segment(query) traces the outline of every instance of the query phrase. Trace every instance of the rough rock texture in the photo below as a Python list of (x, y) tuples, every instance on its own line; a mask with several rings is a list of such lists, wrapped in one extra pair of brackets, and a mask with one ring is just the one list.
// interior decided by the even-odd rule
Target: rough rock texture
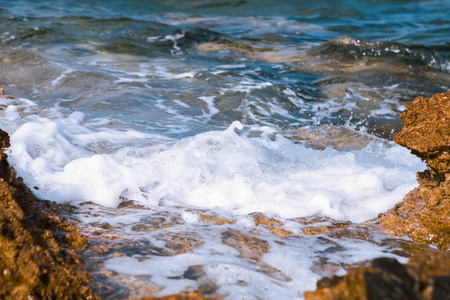
[(408, 236), (418, 242), (435, 245), (442, 251), (413, 257), (406, 265), (400, 264), (397, 260), (388, 258), (379, 258), (370, 262), (368, 266), (363, 266), (350, 270), (346, 276), (340, 277), (325, 278), (317, 282), (317, 291), (305, 293), (305, 300), (328, 299), (414, 299), (432, 300), (450, 299), (450, 240), (450, 92), (437, 94), (430, 98), (418, 97), (411, 103), (407, 104), (407, 110), (402, 112), (400, 116), (405, 126), (394, 138), (397, 143), (410, 149), (412, 153), (424, 160), (428, 169), (417, 174), (419, 186), (405, 196), (404, 200), (386, 213), (379, 216), (375, 221), (382, 225), (387, 232), (399, 236)]
[(16, 178), (13, 171), (8, 164), (3, 150), (9, 146), (9, 138), (6, 132), (0, 130), (0, 271), (0, 299), (99, 299), (88, 287), (90, 275), (81, 270), (82, 261), (76, 252), (85, 246), (87, 240), (78, 233), (76, 228), (65, 220), (57, 216), (54, 211), (55, 205), (47, 201), (41, 201), (35, 198), (31, 192), (23, 183), (20, 178)]
[(418, 97), (411, 103), (406, 104), (407, 110), (401, 113), (400, 116), (404, 124), (403, 130), (394, 137), (395, 142), (411, 150), (411, 152), (426, 161), (428, 170), (432, 179), (434, 184), (439, 184), (450, 179), (450, 90), (449, 92), (437, 94), (430, 98)]
[(194, 292), (191, 292), (187, 294), (181, 294), (164, 296), (162, 297), (147, 297), (139, 298), (139, 300), (213, 300), (217, 298), (206, 297)]
[[(170, 296), (157, 297), (147, 297), (139, 298), (139, 299), (140, 300), (213, 300), (217, 298), (206, 297), (196, 293), (192, 292), (189, 293), (185, 294), (169, 295)], [(134, 300), (138, 300), (138, 299), (134, 299)]]
[(402, 131), (393, 138), (397, 143), (410, 149), (412, 153), (424, 160), (427, 165), (427, 170), (417, 173), (419, 187), (407, 194), (402, 202), (386, 213), (379, 216), (378, 220), (386, 229), (389, 233), (399, 236), (407, 235), (416, 241), (434, 245), (443, 250), (450, 250), (450, 92), (435, 94), (430, 98), (418, 97), (411, 103), (407, 103), (407, 110), (401, 113), (401, 119), (405, 125)]
[(317, 290), (314, 292), (305, 292), (305, 300), (344, 299), (348, 300), (365, 299), (394, 299), (425, 300), (439, 300), (450, 299), (450, 252), (441, 252), (435, 255), (426, 255), (414, 257), (405, 265), (400, 264), (397, 260), (390, 258), (379, 258), (370, 262), (369, 266), (356, 268), (349, 271), (347, 275), (343, 277), (324, 278), (317, 283)]

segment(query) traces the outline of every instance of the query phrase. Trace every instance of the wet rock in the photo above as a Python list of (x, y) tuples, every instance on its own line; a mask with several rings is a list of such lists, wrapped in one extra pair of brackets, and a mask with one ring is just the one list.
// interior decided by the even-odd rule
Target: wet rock
[(303, 234), (308, 235), (322, 235), (334, 238), (346, 238), (359, 239), (368, 241), (372, 241), (372, 232), (375, 232), (375, 228), (370, 227), (349, 222), (341, 222), (331, 221), (329, 225), (312, 226), (308, 226), (302, 229)]
[(250, 214), (250, 215), (254, 220), (255, 226), (261, 226), (265, 228), (275, 234), (279, 236), (288, 236), (293, 235), (293, 232), (283, 229), (282, 227), (284, 224), (280, 221), (273, 218), (269, 218), (267, 217), (263, 214), (259, 212), (255, 213)]
[(248, 259), (254, 261), (259, 261), (262, 255), (268, 253), (270, 246), (268, 242), (259, 238), (249, 235), (243, 233), (237, 230), (230, 229), (226, 231), (222, 232), (222, 243), (237, 249), (240, 253), (240, 256)]
[(230, 220), (224, 217), (219, 216), (217, 213), (213, 212), (207, 212), (206, 211), (199, 213), (199, 214), (201, 222), (217, 225), (233, 224), (237, 223), (235, 222), (237, 221), (232, 219)]
[[(175, 295), (171, 295), (160, 297), (146, 297), (140, 298), (138, 299), (140, 300), (213, 300), (217, 298), (206, 297), (194, 292), (189, 292), (191, 293), (185, 293), (187, 294), (182, 293)], [(139, 300), (137, 299), (135, 299), (135, 300)]]
[(194, 248), (197, 248), (203, 244), (205, 244), (201, 237), (193, 233), (185, 232), (175, 232), (173, 233), (170, 232), (166, 233), (162, 233), (156, 236), (156, 239), (165, 242), (166, 254), (170, 256), (177, 255), (185, 253), (189, 253), (193, 251)]
[(50, 86), (52, 80), (57, 79), (59, 71), (51, 66), (40, 56), (25, 50), (13, 49), (15, 50), (10, 50), (3, 48), (0, 52), (0, 67), (2, 71), (0, 75), (0, 81), (6, 86), (10, 86), (15, 96), (22, 97), (28, 97), (34, 90), (43, 86)]
[(336, 126), (325, 125), (321, 126), (307, 126), (296, 128), (290, 128), (283, 133), (284, 136), (293, 141), (302, 141), (308, 146), (318, 150), (323, 150), (329, 147), (331, 147), (339, 151), (343, 151), (360, 150), (368, 146), (373, 142), (382, 142), (383, 140), (362, 132), (357, 131), (344, 126)]
[(24, 184), (20, 178), (16, 178), (3, 153), (4, 149), (9, 146), (9, 138), (6, 132), (0, 130), (0, 254), (0, 299), (99, 299), (88, 286), (91, 279), (90, 275), (82, 270), (82, 260), (76, 252), (85, 246), (87, 242), (85, 237), (79, 234), (76, 227), (56, 214), (57, 204), (38, 200)]
[(305, 300), (328, 299), (345, 299), (349, 300), (356, 299), (424, 299), (428, 300), (449, 299), (450, 295), (450, 252), (441, 252), (434, 255), (425, 255), (414, 257), (405, 265), (400, 264), (397, 260), (390, 258), (379, 258), (372, 261), (368, 266), (364, 266), (350, 270), (347, 275), (343, 277), (335, 276), (331, 278), (324, 278), (317, 283), (317, 290), (314, 292), (305, 292)]
[(201, 295), (208, 295), (212, 294), (217, 291), (220, 286), (212, 280), (207, 278), (207, 276), (202, 266), (198, 265), (194, 265), (189, 267), (183, 274), (182, 276), (167, 277), (170, 279), (181, 279), (179, 280), (188, 279), (198, 281), (199, 285), (196, 291)]
[(255, 264), (259, 267), (258, 271), (263, 272), (273, 278), (280, 280), (287, 281), (292, 281), (289, 277), (279, 270), (269, 265), (262, 260), (263, 255), (269, 252), (270, 245), (267, 241), (251, 235), (249, 235), (234, 229), (230, 229), (222, 232), (222, 242), (223, 244), (234, 248), (239, 251), (240, 257), (245, 258), (251, 263)]
[(418, 97), (411, 103), (407, 104), (407, 110), (400, 115), (402, 120), (405, 125), (402, 131), (393, 138), (397, 143), (410, 149), (412, 153), (416, 155), (426, 162), (428, 169), (417, 174), (419, 187), (408, 193), (402, 201), (386, 213), (379, 216), (377, 220), (389, 233), (399, 236), (407, 235), (416, 241), (437, 246), (440, 250), (450, 250), (450, 104), (450, 92), (435, 94), (430, 98)]
[(380, 215), (375, 221), (383, 226), (386, 231), (397, 236), (410, 236), (414, 241), (434, 245), (439, 249), (444, 251), (415, 256), (404, 266), (392, 258), (379, 258), (370, 262), (368, 266), (363, 266), (350, 270), (346, 276), (340, 277), (324, 278), (317, 283), (317, 291), (305, 293), (305, 300), (320, 299), (445, 299), (450, 299), (450, 240), (450, 188), (450, 92), (435, 94), (430, 98), (418, 97), (411, 103), (407, 104), (407, 110), (400, 115), (405, 127), (393, 138), (397, 143), (409, 149), (427, 163), (427, 170), (417, 173), (419, 187), (407, 194), (402, 202), (386, 213)]

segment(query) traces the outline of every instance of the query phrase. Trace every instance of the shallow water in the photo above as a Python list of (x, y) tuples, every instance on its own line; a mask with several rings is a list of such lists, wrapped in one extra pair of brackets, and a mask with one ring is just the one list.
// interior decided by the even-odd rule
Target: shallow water
[(107, 299), (150, 294), (162, 295), (191, 290), (228, 299), (253, 298), (291, 299), (313, 289), (319, 277), (344, 273), (348, 266), (382, 255), (403, 259), (421, 248), (410, 241), (390, 238), (364, 223), (393, 206), (416, 185), (415, 174), (425, 165), (390, 140), (402, 125), (398, 115), (413, 98), (450, 89), (450, 24), (447, 17), (449, 1), (263, 1), (143, 1), (87, 1), (1, 2), (0, 39), (0, 84), (19, 99), (0, 99), (1, 111), (0, 126), (11, 134), (10, 161), (38, 197), (77, 206), (62, 213), (77, 221), (88, 236), (91, 243), (84, 255), (98, 283), (97, 291)]

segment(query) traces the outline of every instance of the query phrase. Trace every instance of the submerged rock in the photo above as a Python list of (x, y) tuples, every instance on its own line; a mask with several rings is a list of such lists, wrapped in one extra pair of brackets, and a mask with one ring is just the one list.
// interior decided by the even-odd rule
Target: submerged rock
[(91, 279), (90, 275), (82, 270), (82, 260), (76, 251), (86, 246), (86, 238), (78, 233), (77, 228), (55, 214), (55, 205), (47, 201), (39, 201), (24, 184), (20, 178), (16, 178), (3, 153), (4, 149), (9, 146), (9, 138), (6, 132), (0, 130), (0, 272), (0, 299), (99, 299), (88, 286)]
[(399, 236), (407, 235), (416, 241), (437, 246), (440, 250), (450, 250), (450, 92), (435, 94), (430, 98), (418, 97), (411, 103), (407, 104), (407, 110), (401, 113), (401, 119), (405, 125), (402, 131), (393, 138), (397, 143), (410, 149), (412, 153), (416, 155), (426, 162), (428, 169), (417, 174), (419, 187), (407, 194), (402, 202), (386, 213), (379, 216), (378, 220), (386, 229), (389, 233)]
[(295, 142), (299, 141), (302, 142), (306, 145), (315, 149), (322, 150), (326, 149), (327, 147), (331, 147), (339, 151), (345, 151), (360, 150), (368, 146), (375, 141), (381, 143), (385, 141), (383, 139), (343, 126), (321, 125), (323, 126), (307, 126), (295, 128), (291, 128), (282, 133), (287, 138)]
[(217, 298), (206, 297), (194, 292), (189, 292), (191, 293), (184, 294), (182, 293), (174, 295), (170, 295), (161, 297), (147, 297), (139, 298), (139, 300), (213, 300)]

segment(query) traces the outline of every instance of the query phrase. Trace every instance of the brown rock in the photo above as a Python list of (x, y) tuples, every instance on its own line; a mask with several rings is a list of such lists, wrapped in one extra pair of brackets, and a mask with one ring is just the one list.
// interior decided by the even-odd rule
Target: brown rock
[[(170, 295), (161, 297), (146, 297), (140, 298), (138, 299), (140, 300), (213, 300), (217, 298), (206, 297), (194, 292), (184, 294), (182, 293), (174, 295)], [(135, 299), (135, 300), (139, 300), (137, 299)]]
[(428, 169), (417, 174), (419, 187), (407, 194), (402, 202), (384, 214), (380, 215), (377, 219), (388, 232), (396, 236), (409, 235), (413, 240), (424, 243), (436, 245), (440, 250), (450, 250), (450, 244), (450, 119), (450, 92), (435, 95), (428, 99), (423, 97), (416, 98), (413, 103), (407, 104), (407, 110), (401, 113), (401, 118), (405, 126), (394, 138), (397, 143), (410, 149), (412, 153), (424, 160)]
[(253, 218), (256, 226), (262, 226), (266, 228), (266, 229), (279, 236), (286, 236), (293, 235), (293, 233), (280, 227), (284, 225), (281, 221), (280, 221), (273, 218), (269, 218), (267, 217), (263, 214), (259, 212), (250, 214)]
[(314, 292), (305, 292), (305, 300), (327, 299), (331, 300), (344, 299), (348, 300), (365, 299), (408, 299), (412, 300), (417, 299), (429, 300), (450, 299), (450, 252), (441, 252), (434, 255), (426, 255), (414, 257), (405, 265), (400, 264), (397, 260), (390, 258), (379, 258), (370, 262), (369, 266), (356, 268), (349, 271), (345, 277), (324, 278), (317, 283), (317, 290)]
[(86, 238), (80, 235), (76, 227), (56, 215), (54, 211), (56, 204), (38, 200), (24, 184), (20, 178), (16, 178), (13, 171), (7, 163), (4, 149), (9, 146), (9, 137), (5, 132), (0, 130), (0, 271), (0, 299), (99, 299), (87, 286), (92, 277), (81, 269), (82, 261), (76, 252), (86, 245)]
[(307, 226), (302, 229), (303, 234), (308, 235), (323, 235), (328, 236), (334, 238), (346, 238), (359, 239), (369, 241), (371, 240), (371, 236), (370, 232), (375, 229), (363, 225), (359, 225), (349, 222), (345, 222), (331, 221), (329, 225), (313, 226)]
[(401, 113), (400, 116), (404, 124), (403, 130), (394, 137), (395, 142), (411, 150), (411, 152), (426, 161), (428, 170), (437, 182), (441, 182), (445, 180), (446, 175), (450, 175), (450, 90), (449, 92), (437, 94), (430, 98), (418, 97), (413, 102), (406, 105), (407, 110)]
[(450, 206), (450, 198), (448, 194), (443, 194), (439, 187), (428, 188), (421, 185), (406, 195), (404, 200), (386, 213), (379, 216), (378, 219), (388, 233), (398, 236), (402, 236), (406, 235), (418, 242), (435, 245), (442, 250), (450, 250), (450, 214), (449, 210)]
[(207, 212), (209, 213), (203, 212), (199, 214), (202, 222), (207, 223), (218, 225), (231, 224), (235, 224), (236, 222), (236, 220), (229, 220), (223, 217), (218, 216), (217, 214), (213, 212)]
[(291, 279), (279, 270), (272, 267), (263, 261), (261, 257), (265, 254), (269, 252), (270, 245), (267, 241), (254, 236), (243, 233), (238, 230), (230, 229), (222, 232), (222, 244), (232, 247), (236, 249), (240, 252), (240, 257), (247, 259), (250, 262), (258, 266), (258, 271), (263, 272), (268, 275), (274, 278), (281, 280), (287, 281), (291, 281)]
[[(410, 149), (412, 153), (424, 160), (427, 165), (427, 170), (418, 174), (419, 187), (408, 193), (402, 201), (386, 213), (379, 216), (375, 221), (383, 226), (385, 230), (394, 235), (401, 236), (407, 235), (417, 242), (436, 245), (440, 250), (450, 250), (450, 92), (435, 95), (428, 99), (421, 97), (416, 98), (413, 103), (407, 104), (407, 110), (400, 115), (405, 127), (393, 138), (397, 143)], [(340, 277), (325, 278), (317, 282), (317, 291), (305, 293), (305, 300), (324, 299), (422, 299), (427, 300), (450, 299), (450, 252), (438, 252), (430, 254), (415, 256), (404, 266), (394, 259), (386, 258), (379, 258), (370, 262), (368, 266), (363, 266), (350, 270), (346, 276)]]
[(222, 235), (222, 243), (228, 246), (232, 247), (236, 249), (240, 252), (240, 257), (246, 258), (253, 261), (260, 261), (262, 255), (268, 253), (270, 246), (268, 242), (259, 238), (249, 235), (243, 233), (237, 230), (230, 229), (223, 232)]

